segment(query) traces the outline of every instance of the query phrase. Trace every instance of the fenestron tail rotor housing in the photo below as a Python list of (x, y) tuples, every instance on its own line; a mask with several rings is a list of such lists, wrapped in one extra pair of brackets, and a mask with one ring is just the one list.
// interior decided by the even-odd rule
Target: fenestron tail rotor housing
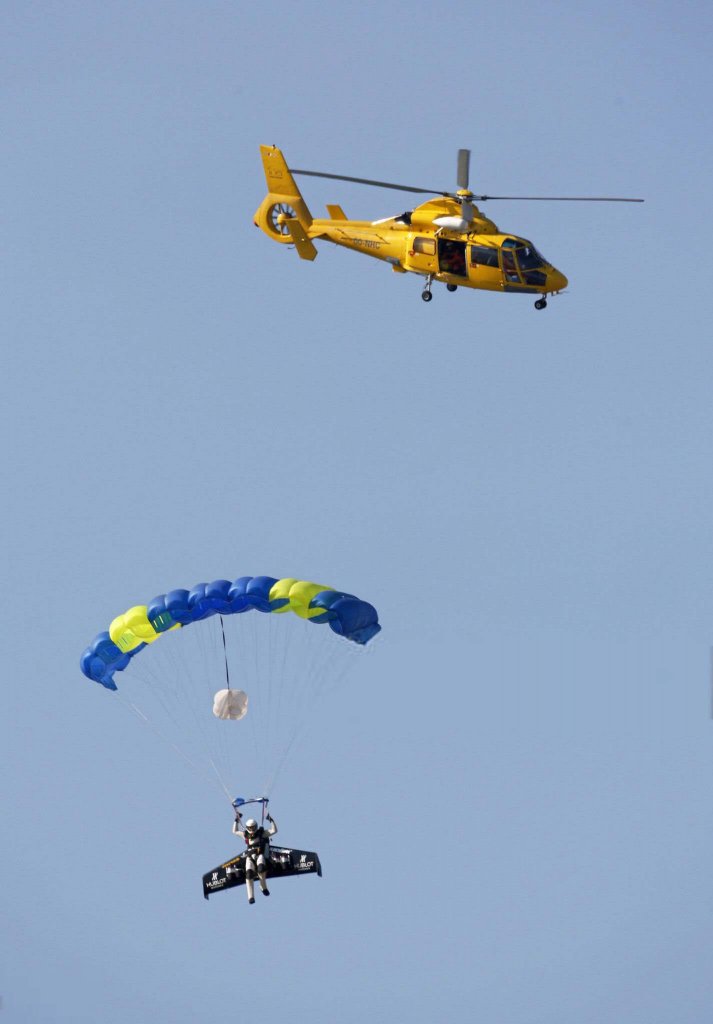
[(290, 236), (289, 226), (286, 221), (297, 217), (295, 209), (287, 203), (281, 202), (276, 202), (270, 206), (267, 212), (267, 223), (272, 232), (283, 239), (288, 240)]

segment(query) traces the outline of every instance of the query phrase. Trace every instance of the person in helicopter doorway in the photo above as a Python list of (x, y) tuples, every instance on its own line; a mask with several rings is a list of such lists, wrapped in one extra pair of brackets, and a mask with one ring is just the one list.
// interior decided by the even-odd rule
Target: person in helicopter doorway
[(232, 830), (234, 834), (238, 836), (244, 840), (247, 848), (243, 856), (245, 860), (246, 888), (249, 903), (254, 905), (254, 880), (257, 875), (263, 895), (269, 896), (269, 890), (266, 884), (267, 860), (269, 856), (269, 839), (278, 832), (276, 823), (269, 813), (265, 816), (270, 825), (266, 828), (258, 825), (257, 821), (251, 818), (246, 821), (243, 829), (242, 824), (242, 814), (236, 810), (236, 815)]

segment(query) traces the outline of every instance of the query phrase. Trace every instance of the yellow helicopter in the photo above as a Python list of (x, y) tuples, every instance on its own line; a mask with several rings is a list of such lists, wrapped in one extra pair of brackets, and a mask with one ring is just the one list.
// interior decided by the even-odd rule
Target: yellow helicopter
[[(280, 149), (272, 146), (260, 146), (268, 193), (255, 214), (254, 223), (276, 242), (294, 245), (300, 258), (312, 261), (318, 254), (313, 239), (323, 239), (386, 262), (398, 273), (412, 272), (427, 278), (421, 297), (426, 303), (431, 301), (433, 280), (444, 282), (449, 292), (455, 292), (459, 286), (500, 292), (538, 294), (534, 308), (545, 309), (548, 295), (560, 293), (568, 284), (567, 278), (543, 258), (531, 242), (516, 235), (501, 232), (493, 221), (484, 216), (475, 203), (493, 200), (531, 200), (617, 202), (644, 202), (640, 199), (609, 197), (478, 196), (469, 190), (470, 150), (458, 150), (456, 192), (420, 188), (336, 174), (289, 168)], [(372, 222), (349, 220), (339, 205), (327, 205), (329, 220), (313, 218), (292, 175), (303, 175), (356, 183), (407, 192), (437, 196), (404, 213)]]

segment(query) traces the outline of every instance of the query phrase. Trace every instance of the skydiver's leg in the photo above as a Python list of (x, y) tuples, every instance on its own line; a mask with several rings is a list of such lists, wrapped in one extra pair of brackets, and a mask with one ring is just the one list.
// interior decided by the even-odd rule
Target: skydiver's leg
[(246, 887), (249, 904), (254, 904), (254, 889), (255, 867), (251, 858), (246, 858)]
[(264, 856), (261, 852), (258, 858), (257, 863), (257, 872), (262, 893), (266, 896), (270, 894), (266, 884), (266, 872), (267, 868)]

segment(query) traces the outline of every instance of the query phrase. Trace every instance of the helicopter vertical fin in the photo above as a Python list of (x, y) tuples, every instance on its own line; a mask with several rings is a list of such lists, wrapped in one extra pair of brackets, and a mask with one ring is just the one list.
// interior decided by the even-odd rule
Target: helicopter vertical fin
[(260, 146), (261, 156), (266, 179), (269, 196), (273, 200), (283, 202), (294, 208), (300, 224), (307, 229), (311, 225), (313, 218), (307, 207), (282, 154), (278, 148), (271, 146)]

